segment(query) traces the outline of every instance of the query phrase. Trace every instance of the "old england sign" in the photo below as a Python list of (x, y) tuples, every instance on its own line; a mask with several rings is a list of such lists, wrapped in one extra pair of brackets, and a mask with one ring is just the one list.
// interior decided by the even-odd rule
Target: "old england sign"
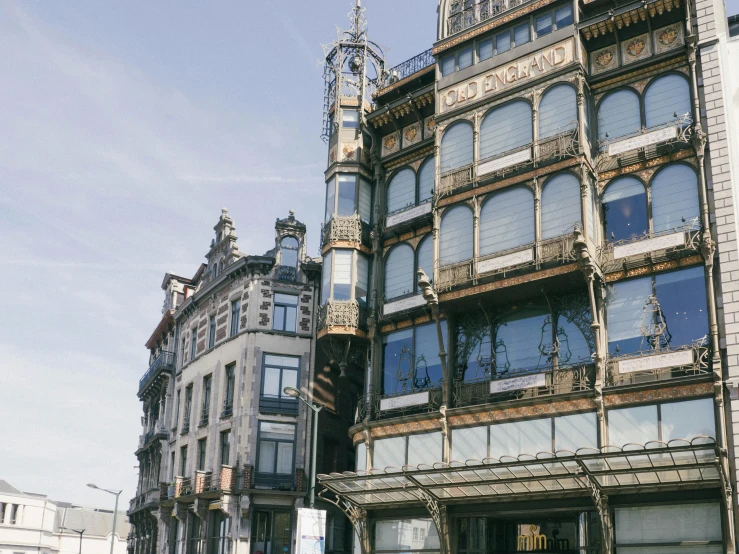
[(466, 103), (479, 100), (493, 94), (501, 92), (518, 84), (545, 74), (571, 63), (574, 59), (574, 38), (564, 41), (532, 54), (491, 70), (466, 81), (442, 90), (440, 94), (441, 112), (463, 107)]

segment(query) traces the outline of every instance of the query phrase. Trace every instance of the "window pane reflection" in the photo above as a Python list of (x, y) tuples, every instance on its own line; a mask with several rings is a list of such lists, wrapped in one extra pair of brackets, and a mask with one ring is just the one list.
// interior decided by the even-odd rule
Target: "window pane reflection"
[(405, 459), (406, 437), (394, 437), (386, 439), (376, 440), (373, 446), (373, 468), (383, 469), (387, 467), (394, 467), (401, 468), (405, 463)]
[(417, 466), (421, 464), (431, 465), (442, 460), (443, 443), (441, 431), (433, 433), (427, 433), (411, 435), (408, 438), (408, 446), (407, 465), (412, 466)]
[(377, 520), (374, 524), (374, 550), (382, 550), (397, 551), (432, 550), (440, 548), (440, 543), (436, 528), (431, 518), (411, 518), (399, 520)]
[(452, 430), (452, 449), (451, 456), (453, 461), (464, 461), (472, 459), (482, 460), (488, 456), (487, 449), (487, 439), (488, 429), (486, 425), (481, 427), (461, 428)]
[(598, 444), (597, 433), (597, 418), (595, 412), (590, 413), (576, 414), (554, 418), (555, 428), (555, 451), (564, 450), (575, 452), (579, 449), (586, 447), (597, 448)]
[(621, 447), (628, 443), (643, 445), (650, 441), (658, 440), (658, 426), (657, 405), (608, 410), (608, 439), (607, 444)]
[(511, 456), (516, 457), (522, 454), (535, 455), (540, 452), (552, 452), (552, 427), (551, 418), (499, 424), (490, 426), (490, 453), (492, 457)]
[(667, 326), (669, 344), (675, 346), (688, 345), (707, 337), (708, 331), (705, 276), (702, 266), (655, 276), (655, 288), (658, 301)]
[(615, 240), (628, 239), (644, 235), (648, 229), (647, 206), (647, 198), (646, 191), (641, 182), (633, 178), (625, 177), (615, 181), (608, 186), (602, 198), (606, 236), (606, 240)]
[(662, 404), (661, 408), (662, 441), (667, 442), (673, 439), (683, 439), (690, 440), (698, 436), (704, 436), (715, 437), (715, 420), (713, 400), (709, 398), (682, 402)]
[(551, 326), (549, 330), (549, 336), (545, 331), (545, 325), (551, 321), (550, 315), (542, 310), (531, 309), (510, 318), (498, 328), (496, 339), (496, 367), (498, 374), (510, 370), (532, 370), (546, 366), (546, 357), (542, 351), (551, 351)]
[(337, 212), (338, 215), (343, 216), (349, 216), (354, 215), (356, 203), (356, 176), (346, 176), (342, 175), (338, 177), (339, 194)]

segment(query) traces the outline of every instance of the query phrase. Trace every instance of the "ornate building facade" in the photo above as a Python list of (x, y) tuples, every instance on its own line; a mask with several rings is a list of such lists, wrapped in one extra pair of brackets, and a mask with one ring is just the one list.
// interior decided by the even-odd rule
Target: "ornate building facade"
[(436, 41), (430, 50), (392, 69), (386, 68), (382, 51), (369, 40), (359, 1), (351, 15), (351, 28), (326, 49), (324, 135), (328, 143), (326, 210), (321, 240), (323, 271), (317, 335), (318, 352), (361, 393), (349, 436), (356, 450), (356, 470), (321, 475), (322, 498), (344, 512), (354, 528), (361, 554), (408, 551), (432, 554), (538, 551), (569, 552), (735, 552), (734, 442), (727, 384), (738, 368), (732, 290), (736, 249), (734, 198), (719, 87), (720, 64), (712, 62), (713, 9), (681, 0), (608, 1), (604, 0), (440, 0)]
[(142, 433), (136, 453), (139, 463), (139, 485), (128, 512), (133, 529), (127, 546), (132, 554), (248, 554), (291, 553), (296, 530), (296, 509), (302, 506), (309, 485), (305, 474), (309, 467), (311, 410), (283, 391), (293, 386), (309, 397), (314, 380), (315, 320), (320, 264), (306, 255), (306, 227), (292, 215), (275, 223), (275, 246), (263, 255), (249, 255), (239, 251), (234, 223), (225, 208), (214, 228), (214, 237), (204, 263), (190, 279), (167, 273), (161, 286), (166, 294), (161, 319), (146, 345), (150, 352), (150, 366), (140, 381), (138, 395), (143, 404)]

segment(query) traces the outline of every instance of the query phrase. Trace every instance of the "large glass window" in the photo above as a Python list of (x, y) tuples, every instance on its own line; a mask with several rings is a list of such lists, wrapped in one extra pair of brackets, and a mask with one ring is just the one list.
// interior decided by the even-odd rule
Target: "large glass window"
[[(385, 395), (411, 392), (417, 390), (438, 386), (443, 378), (439, 354), (439, 345), (435, 322), (391, 333), (383, 337), (383, 375), (382, 390)], [(447, 343), (446, 321), (442, 321), (442, 328), (445, 344)]]
[[(431, 281), (433, 281), (434, 275), (433, 250), (433, 238), (431, 235), (427, 235), (424, 239), (422, 239), (417, 248), (417, 268), (423, 270)], [(414, 281), (417, 288), (418, 284), (418, 280), (416, 275), (414, 275)]]
[(328, 221), (335, 214), (341, 216), (351, 216), (358, 214), (363, 221), (369, 222), (371, 218), (371, 185), (364, 179), (355, 174), (339, 174), (336, 178), (332, 179), (327, 183), (326, 206), (325, 220)]
[(238, 332), (239, 328), (240, 312), (241, 304), (240, 300), (236, 300), (231, 302), (231, 310), (230, 333), (231, 337), (235, 336)]
[(376, 520), (373, 524), (373, 551), (401, 552), (406, 551), (415, 552), (422, 550), (440, 551), (440, 542), (436, 527), (431, 518), (402, 518), (404, 519)]
[(350, 216), (354, 214), (356, 209), (356, 177), (353, 175), (346, 175), (340, 174), (338, 177), (338, 191), (337, 214), (341, 216)]
[(275, 293), (274, 301), (273, 330), (289, 332), (293, 333), (297, 331), (296, 325), (297, 315), (298, 296), (280, 293)]
[(675, 74), (669, 74), (653, 80), (646, 90), (644, 97), (646, 126), (651, 127), (675, 121), (679, 117), (691, 113), (690, 91), (687, 79), (683, 76)]
[(383, 469), (387, 467), (393, 467), (400, 468), (405, 465), (406, 447), (406, 437), (393, 437), (374, 441), (373, 446), (373, 468)]
[(555, 436), (555, 451), (565, 450), (575, 452), (579, 449), (587, 447), (594, 448), (598, 448), (597, 415), (593, 412), (588, 413), (576, 414), (554, 418)]
[(342, 108), (342, 127), (348, 129), (353, 128), (357, 128), (359, 123), (359, 110), (355, 109)]
[(653, 229), (655, 233), (688, 226), (698, 227), (699, 217), (699, 206), (697, 178), (693, 169), (683, 164), (674, 164), (666, 167), (656, 174), (651, 184), (651, 196)]
[(641, 117), (639, 97), (632, 89), (620, 89), (609, 94), (602, 100), (598, 109), (598, 140), (607, 138), (613, 139), (641, 130)]
[(504, 374), (509, 370), (518, 371), (529, 371), (547, 368), (547, 352), (551, 350), (551, 336), (547, 336), (546, 329), (550, 317), (548, 312), (543, 309), (530, 308), (508, 317), (499, 327), (497, 331), (495, 356), (497, 373)]
[(607, 186), (602, 198), (603, 212), (607, 240), (616, 240), (629, 239), (645, 235), (648, 230), (647, 201), (646, 191), (643, 184), (637, 179), (630, 177), (622, 177), (615, 180)]
[(577, 114), (577, 102), (575, 88), (565, 84), (560, 84), (549, 88), (542, 97), (539, 107), (538, 115), (539, 127), (539, 139), (544, 139), (577, 128), (578, 119)]
[(282, 239), (280, 244), (281, 246), (280, 250), (281, 254), (281, 265), (283, 266), (296, 268), (298, 261), (298, 253), (299, 243), (296, 237), (288, 236)]
[(551, 418), (512, 422), (490, 426), (490, 453), (492, 457), (510, 456), (516, 457), (522, 454), (535, 455), (540, 452), (552, 452), (552, 427)]
[(513, 187), (491, 195), (482, 206), (479, 222), (479, 245), (480, 255), (483, 256), (531, 244), (535, 241), (535, 225), (534, 196), (531, 190), (525, 187)]
[(257, 474), (292, 476), (293, 470), (295, 431), (295, 425), (283, 423), (259, 421), (259, 440), (258, 451)]
[(387, 212), (390, 213), (398, 211), (415, 204), (416, 194), (416, 176), (413, 170), (408, 167), (397, 172), (389, 182), (387, 193)]
[(453, 429), (452, 434), (452, 446), (451, 457), (453, 461), (477, 460), (481, 461), (488, 456), (487, 448), (488, 438), (488, 430), (487, 426)]
[[(361, 304), (367, 303), (369, 265), (368, 258), (364, 255), (348, 249), (334, 249), (323, 258), (322, 285), (322, 303), (326, 303), (330, 299), (337, 301), (357, 300)], [(356, 281), (354, 272), (356, 262)]]
[(332, 179), (327, 182), (325, 216), (324, 220), (326, 221), (330, 220), (334, 213), (335, 209), (335, 181), (336, 180)]
[(516, 149), (532, 142), (533, 138), (531, 105), (524, 101), (512, 101), (490, 111), (484, 118), (480, 127), (480, 159), (484, 159)]
[(466, 206), (456, 206), (445, 211), (441, 219), (440, 230), (440, 256), (439, 265), (447, 265), (473, 258), (473, 217), (472, 210)]
[(365, 443), (360, 443), (356, 445), (355, 467), (356, 471), (366, 471), (367, 467), (367, 448)]
[(433, 432), (376, 440), (373, 445), (374, 452), (373, 467), (379, 469), (387, 467), (417, 466), (423, 464), (430, 465), (442, 461), (443, 438), (441, 432)]
[(441, 166), (440, 170), (442, 173), (468, 165), (473, 162), (473, 129), (471, 124), (466, 122), (458, 122), (451, 125), (444, 133), (441, 140), (440, 149), (440, 162)]
[(386, 259), (385, 270), (385, 298), (388, 300), (411, 293), (415, 289), (414, 284), (414, 253), (412, 247), (407, 244), (401, 244), (391, 249)]
[(432, 199), (434, 188), (434, 181), (435, 161), (434, 156), (426, 159), (420, 167), (418, 175), (418, 188), (419, 186), (418, 199), (419, 203)]
[(351, 291), (353, 267), (353, 251), (340, 249), (334, 250), (333, 271), (333, 300), (343, 301), (351, 299)]
[(266, 354), (264, 358), (264, 374), (262, 386), (262, 397), (260, 401), (260, 409), (273, 412), (282, 411), (297, 412), (298, 400), (284, 393), (285, 387), (297, 388), (300, 362), (299, 358), (294, 357)]
[(368, 302), (369, 290), (369, 260), (367, 256), (358, 253), (356, 262), (357, 264), (357, 275), (354, 293), (354, 297), (361, 306), (366, 306)]
[(607, 302), (607, 326), (610, 354), (626, 354), (671, 346), (675, 347), (704, 342), (708, 333), (705, 276), (702, 266), (616, 283), (608, 287)]
[(332, 264), (333, 252), (330, 251), (323, 257), (321, 287), (321, 304), (325, 304), (329, 299), (331, 295), (331, 279), (333, 274), (332, 271)]
[(563, 173), (554, 176), (547, 181), (543, 189), (541, 199), (541, 238), (544, 240), (560, 236), (573, 231), (575, 225), (582, 227), (581, 208), (581, 197), (580, 184), (577, 177), (569, 173)]

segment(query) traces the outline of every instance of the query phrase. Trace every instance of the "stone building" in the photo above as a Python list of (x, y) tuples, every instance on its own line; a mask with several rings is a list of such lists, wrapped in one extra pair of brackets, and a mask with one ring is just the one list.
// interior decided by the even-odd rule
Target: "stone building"
[(736, 305), (735, 137), (736, 73), (724, 56), (734, 48), (726, 17), (713, 0), (693, 4), (684, 0), (439, 0), (437, 40), (427, 52), (387, 69), (382, 50), (369, 39), (359, 1), (352, 13), (350, 28), (326, 49), (324, 135), (328, 144), (325, 224), (322, 231), (323, 274), (317, 334), (318, 352), (347, 379), (332, 382), (335, 392), (362, 390), (349, 438), (356, 449), (356, 470), (321, 475), (322, 499), (343, 510), (355, 531), (362, 554), (402, 551), (450, 554), (534, 551), (575, 552), (736, 552), (735, 437), (739, 401), (729, 399), (739, 386)]
[(298, 399), (285, 395), (284, 387), (296, 387), (308, 398), (312, 393), (315, 342), (314, 331), (320, 264), (306, 255), (306, 227), (292, 215), (276, 222), (274, 247), (262, 255), (248, 255), (239, 250), (234, 222), (225, 209), (218, 220), (205, 262), (190, 279), (167, 273), (162, 284), (165, 295), (162, 317), (146, 345), (150, 352), (150, 366), (140, 381), (138, 394), (143, 404), (143, 427), (136, 455), (139, 461), (139, 484), (128, 513), (133, 527), (128, 549), (135, 554), (206, 554), (291, 552), (295, 534), (296, 508), (301, 507), (308, 488), (306, 473), (309, 466), (311, 413)]

